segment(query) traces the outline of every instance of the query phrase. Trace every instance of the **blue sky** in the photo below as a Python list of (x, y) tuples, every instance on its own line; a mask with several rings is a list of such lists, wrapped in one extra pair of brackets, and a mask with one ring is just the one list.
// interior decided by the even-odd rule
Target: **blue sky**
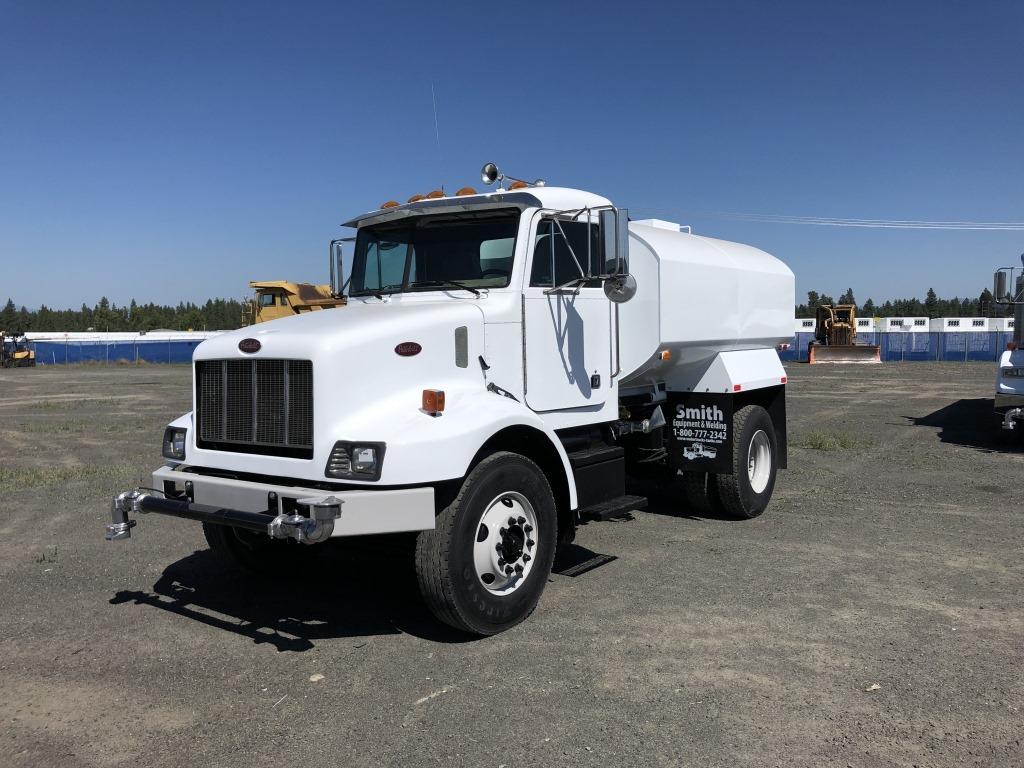
[[(921, 294), (931, 285), (942, 295), (977, 295), (998, 265), (1018, 262), (1024, 233), (859, 229), (754, 223), (695, 214), (715, 212), (895, 219), (1024, 221), (1024, 64), (1024, 4), (1017, 2), (608, 3), (430, 3), (0, 2), (0, 300), (64, 307), (110, 299), (166, 302), (246, 295), (248, 279), (326, 280), (327, 242), (350, 215), (439, 186), (479, 185), (478, 168), (491, 159), (509, 172), (602, 193), (635, 212), (690, 223), (697, 232), (755, 244), (783, 258), (797, 274), (798, 297), (811, 288), (836, 295), (852, 285), (859, 300)], [(441, 150), (434, 134), (431, 83), (436, 93)]]

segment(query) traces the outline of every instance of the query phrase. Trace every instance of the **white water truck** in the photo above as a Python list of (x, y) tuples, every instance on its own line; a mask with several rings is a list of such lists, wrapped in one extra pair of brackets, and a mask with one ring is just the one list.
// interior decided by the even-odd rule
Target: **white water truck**
[(993, 293), (996, 304), (1013, 308), (1014, 327), (1012, 340), (1007, 345), (1007, 349), (1001, 352), (998, 361), (995, 387), (994, 408), (999, 438), (1005, 439), (1012, 437), (1024, 440), (1024, 337), (1024, 254), (1021, 255), (1022, 267), (1005, 267), (995, 271)]
[(470, 188), (388, 203), (345, 224), (357, 231), (343, 309), (299, 315), (220, 335), (201, 344), (194, 353), (194, 409), (166, 427), (163, 444), (164, 465), (153, 472), (150, 488), (127, 491), (114, 498), (107, 539), (128, 539), (140, 513), (159, 513), (201, 522), (211, 548), (245, 570), (282, 574), (306, 546), (335, 537), (415, 533), (415, 570), (423, 597), (439, 620), (471, 633), (489, 636), (529, 617), (549, 577), (558, 544), (573, 541), (578, 523), (622, 516), (646, 505), (646, 498), (627, 494), (627, 476), (655, 477), (680, 495), (680, 503), (747, 519), (764, 512), (786, 457), (785, 373), (775, 350), (793, 337), (794, 275), (784, 263), (753, 247), (697, 236), (662, 221), (629, 221), (627, 211), (592, 193), (511, 179), (488, 163), (481, 176), (497, 190), (480, 194)]

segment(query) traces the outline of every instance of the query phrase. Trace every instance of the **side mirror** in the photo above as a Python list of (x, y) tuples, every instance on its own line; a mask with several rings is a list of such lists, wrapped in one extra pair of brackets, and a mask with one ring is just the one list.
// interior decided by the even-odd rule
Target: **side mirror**
[(1005, 302), (1007, 295), (1007, 271), (999, 270), (994, 273), (994, 284), (993, 291), (994, 301), (997, 303)]
[(628, 211), (624, 209), (607, 209), (599, 211), (599, 220), (605, 261), (603, 273), (613, 276), (624, 275), (628, 273)]
[(612, 302), (617, 304), (626, 302), (633, 298), (637, 290), (637, 283), (635, 278), (630, 273), (609, 278), (604, 283), (604, 292), (607, 298)]
[(329, 259), (330, 281), (331, 293), (335, 296), (341, 295), (345, 283), (344, 278), (343, 253), (343, 244), (345, 240), (339, 239), (330, 241), (329, 254)]

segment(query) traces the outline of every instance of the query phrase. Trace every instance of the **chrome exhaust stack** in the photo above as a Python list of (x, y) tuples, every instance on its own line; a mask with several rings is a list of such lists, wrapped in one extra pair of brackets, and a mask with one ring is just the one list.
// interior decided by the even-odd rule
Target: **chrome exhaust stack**
[(195, 503), (187, 498), (160, 498), (140, 489), (121, 493), (112, 500), (111, 511), (112, 522), (106, 525), (105, 539), (109, 541), (120, 541), (131, 537), (131, 529), (138, 523), (128, 515), (156, 513), (207, 523), (227, 526), (264, 534), (276, 539), (292, 539), (305, 544), (320, 543), (330, 538), (334, 530), (336, 520), (341, 516), (342, 500), (334, 496), (299, 499), (296, 504), (309, 509), (309, 516), (281, 513), (272, 518), (269, 514), (216, 507)]

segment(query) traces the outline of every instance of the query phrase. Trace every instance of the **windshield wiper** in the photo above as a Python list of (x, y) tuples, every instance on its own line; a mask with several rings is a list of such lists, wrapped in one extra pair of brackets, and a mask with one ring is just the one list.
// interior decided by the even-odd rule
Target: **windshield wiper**
[(350, 295), (355, 297), (362, 296), (372, 296), (383, 301), (384, 296), (389, 296), (400, 291), (394, 289), (400, 289), (401, 285), (390, 285), (377, 289), (364, 289), (358, 292), (350, 293)]
[(478, 297), (481, 293), (478, 289), (453, 280), (444, 279), (442, 280), (414, 281), (409, 283), (409, 287), (418, 286), (426, 287), (433, 286), (450, 286), (459, 289), (471, 292)]

